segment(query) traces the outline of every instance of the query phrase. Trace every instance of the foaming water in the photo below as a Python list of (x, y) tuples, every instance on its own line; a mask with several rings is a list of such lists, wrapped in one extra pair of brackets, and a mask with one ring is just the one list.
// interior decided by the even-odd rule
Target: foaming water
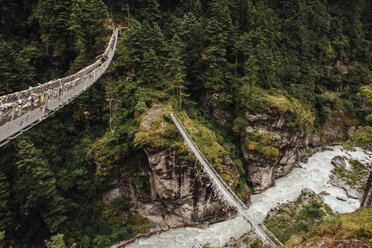
[(213, 247), (218, 246), (216, 247), (224, 246), (232, 237), (237, 239), (244, 235), (250, 228), (249, 224), (241, 217), (239, 217), (214, 224), (205, 229), (195, 228), (189, 227), (172, 229), (166, 232), (156, 234), (146, 239), (140, 239), (125, 247), (138, 248), (136, 247), (147, 248), (152, 248), (156, 247), (167, 248), (179, 248), (198, 247), (202, 244), (210, 243)]
[[(330, 185), (329, 178), (331, 171), (334, 167), (331, 163), (331, 159), (335, 156), (345, 156), (348, 158), (357, 159), (362, 162), (366, 162), (371, 161), (371, 158), (359, 148), (354, 152), (343, 152), (339, 146), (335, 146), (329, 151), (318, 152), (309, 158), (307, 163), (301, 164), (303, 168), (296, 168), (289, 174), (286, 177), (276, 180), (275, 186), (258, 195), (253, 195), (251, 198), (252, 204), (249, 211), (254, 219), (258, 222), (262, 222), (270, 209), (277, 206), (278, 204), (290, 201), (294, 201), (300, 194), (303, 188), (307, 188), (311, 189), (316, 193), (320, 193), (324, 191), (330, 194), (324, 196), (324, 200), (331, 208), (334, 212), (345, 213), (354, 211), (358, 208), (360, 204), (359, 200), (348, 198), (344, 190)], [(338, 200), (337, 197), (345, 199), (347, 201)], [(350, 168), (349, 162), (346, 168)]]
[[(355, 211), (359, 206), (360, 202), (354, 199), (348, 198), (344, 190), (333, 186), (328, 183), (331, 171), (334, 167), (331, 163), (331, 159), (335, 156), (345, 156), (349, 158), (357, 159), (362, 162), (370, 162), (372, 158), (358, 148), (355, 152), (343, 152), (339, 146), (334, 146), (332, 151), (327, 151), (319, 152), (310, 157), (307, 163), (302, 164), (302, 168), (296, 168), (289, 174), (286, 177), (276, 180), (276, 185), (260, 194), (254, 195), (251, 198), (252, 204), (248, 211), (253, 218), (259, 223), (263, 221), (269, 210), (284, 202), (293, 201), (300, 195), (302, 189), (307, 188), (311, 189), (317, 193), (324, 191), (330, 194), (324, 196), (324, 200), (335, 212), (344, 213)], [(243, 218), (239, 217), (211, 225), (207, 229), (191, 228), (192, 227), (172, 229), (166, 232), (156, 234), (146, 239), (140, 239), (127, 246), (131, 248), (147, 248), (154, 247), (171, 248), (178, 247), (182, 248), (195, 247), (200, 247), (200, 244), (210, 243), (213, 246), (224, 246), (231, 238), (238, 239), (249, 230), (249, 226)], [(344, 201), (338, 200), (337, 197), (347, 199)], [(351, 167), (347, 162), (347, 168)]]

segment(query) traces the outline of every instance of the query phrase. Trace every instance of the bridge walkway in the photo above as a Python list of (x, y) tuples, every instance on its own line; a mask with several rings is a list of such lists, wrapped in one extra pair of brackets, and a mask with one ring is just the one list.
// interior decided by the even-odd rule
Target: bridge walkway
[(240, 200), (230, 188), (223, 180), (211, 165), (191, 139), (186, 130), (179, 119), (175, 113), (171, 113), (170, 115), (174, 123), (186, 142), (189, 147), (196, 157), (201, 164), (204, 170), (210, 178), (215, 185), (216, 189), (221, 193), (224, 198), (229, 204), (237, 209), (239, 214), (251, 225), (252, 231), (256, 233), (263, 241), (269, 244), (274, 247), (281, 246), (283, 245), (271, 232), (264, 227), (262, 228), (256, 224), (250, 216), (247, 208), (244, 203)]
[(30, 87), (29, 89), (6, 95), (0, 96), (0, 147), (44, 120), (69, 103), (84, 92), (102, 76), (110, 64), (114, 55), (117, 43), (118, 32), (118, 28), (114, 27), (110, 41), (103, 55), (104, 61), (99, 60), (76, 73), (66, 77), (48, 82), (35, 87)]

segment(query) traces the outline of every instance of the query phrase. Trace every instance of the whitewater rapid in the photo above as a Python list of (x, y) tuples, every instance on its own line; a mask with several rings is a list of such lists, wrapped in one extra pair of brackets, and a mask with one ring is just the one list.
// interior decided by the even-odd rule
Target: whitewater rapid
[[(355, 211), (359, 207), (360, 201), (350, 198), (348, 198), (344, 190), (333, 186), (328, 183), (331, 171), (334, 167), (331, 163), (331, 159), (337, 155), (359, 160), (364, 163), (372, 161), (372, 157), (357, 148), (355, 152), (345, 152), (339, 146), (335, 146), (328, 150), (319, 152), (310, 157), (307, 163), (300, 164), (302, 168), (296, 168), (289, 174), (286, 177), (276, 180), (275, 185), (262, 193), (251, 196), (252, 203), (248, 211), (253, 218), (257, 223), (261, 223), (270, 209), (282, 203), (295, 200), (304, 188), (311, 189), (317, 193), (324, 191), (330, 194), (323, 196), (324, 200), (335, 212), (344, 213)], [(194, 247), (198, 247), (202, 244), (210, 243), (213, 246), (223, 246), (231, 240), (231, 238), (237, 239), (244, 235), (249, 229), (248, 223), (241, 217), (240, 217), (214, 224), (205, 229), (193, 228), (189, 227), (183, 228), (172, 229), (166, 232), (156, 234), (146, 239), (139, 239), (125, 247), (136, 248), (150, 248), (154, 247), (171, 248), (178, 247), (183, 248)], [(347, 200), (345, 202), (336, 198), (342, 198)], [(347, 168), (351, 166), (347, 162)]]

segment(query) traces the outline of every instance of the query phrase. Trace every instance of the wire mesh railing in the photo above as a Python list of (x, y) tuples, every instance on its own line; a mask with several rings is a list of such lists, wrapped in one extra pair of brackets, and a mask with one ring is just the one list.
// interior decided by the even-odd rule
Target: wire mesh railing
[(171, 113), (170, 115), (174, 123), (183, 137), (187, 144), (195, 155), (199, 161), (202, 165), (205, 171), (212, 180), (212, 181), (222, 193), (225, 200), (235, 207), (244, 219), (251, 225), (254, 232), (260, 236), (263, 240), (267, 242), (274, 247), (283, 245), (267, 228), (262, 228), (256, 224), (247, 212), (248, 210), (244, 203), (239, 199), (236, 195), (224, 181), (210, 164), (198, 147), (191, 138), (179, 119), (175, 113)]
[(70, 102), (85, 91), (100, 78), (109, 66), (114, 55), (117, 43), (118, 32), (119, 28), (114, 27), (110, 41), (101, 59), (72, 75), (45, 83), (36, 87), (30, 87), (29, 89), (2, 96), (0, 96), (0, 146), (6, 143), (31, 127), (50, 116), (50, 115)]

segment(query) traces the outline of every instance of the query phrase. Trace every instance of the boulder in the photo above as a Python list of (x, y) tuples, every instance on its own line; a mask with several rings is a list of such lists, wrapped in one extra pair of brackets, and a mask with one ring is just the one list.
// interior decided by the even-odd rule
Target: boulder
[(336, 156), (332, 158), (331, 163), (333, 165), (336, 167), (339, 167), (346, 168), (346, 163), (344, 158), (340, 156)]
[(315, 135), (314, 135), (311, 140), (311, 145), (315, 147), (320, 146), (321, 144), (321, 140), (319, 136)]
[(345, 197), (341, 196), (337, 196), (336, 199), (342, 201), (346, 201)]

